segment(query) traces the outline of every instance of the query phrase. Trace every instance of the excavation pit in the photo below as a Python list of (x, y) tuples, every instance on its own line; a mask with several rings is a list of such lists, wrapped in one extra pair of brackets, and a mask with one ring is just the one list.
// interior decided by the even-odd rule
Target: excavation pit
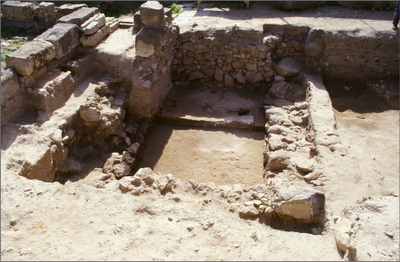
[(138, 164), (138, 168), (147, 167), (151, 168), (156, 172), (170, 173), (176, 177), (185, 180), (194, 179), (199, 182), (212, 182), (217, 185), (234, 184), (245, 184), (254, 185), (263, 183), (263, 159), (262, 155), (264, 142), (264, 132), (242, 129), (215, 127), (186, 126), (159, 122), (156, 122), (146, 141), (145, 148), (142, 154), (142, 158)]

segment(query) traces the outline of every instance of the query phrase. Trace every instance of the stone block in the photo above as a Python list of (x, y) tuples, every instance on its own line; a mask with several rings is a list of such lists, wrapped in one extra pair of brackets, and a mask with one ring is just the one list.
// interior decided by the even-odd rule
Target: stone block
[(50, 2), (41, 2), (39, 5), (39, 9), (42, 10), (51, 12), (55, 12), (56, 11), (55, 4)]
[(28, 42), (23, 45), (17, 50), (6, 57), (6, 67), (13, 67), (16, 71), (19, 74), (27, 76), (31, 75), (34, 70), (36, 70), (50, 61), (55, 58), (56, 52), (55, 46), (51, 43), (46, 41), (40, 40), (35, 40), (31, 42)]
[(58, 20), (58, 22), (63, 23), (71, 23), (80, 26), (85, 22), (91, 18), (93, 16), (99, 12), (98, 8), (94, 7), (88, 8), (90, 7), (83, 7), (69, 14), (62, 17)]
[(248, 71), (246, 74), (246, 81), (249, 83), (256, 83), (264, 80), (262, 75), (258, 72), (254, 72)]
[(275, 195), (275, 200), (272, 206), (275, 211), (280, 218), (285, 221), (295, 221), (302, 225), (310, 225), (321, 224), (323, 219), (324, 212), (325, 206), (325, 197), (323, 193), (319, 191), (311, 189), (303, 188), (298, 188), (291, 187), (287, 188), (282, 188), (278, 189)]
[(137, 35), (135, 41), (136, 54), (141, 57), (149, 57), (156, 53), (158, 53), (161, 47), (160, 43), (161, 39), (161, 31), (153, 28), (147, 27), (143, 27)]
[(272, 86), (269, 92), (269, 93), (278, 98), (284, 99), (288, 90), (289, 86), (289, 84), (285, 81), (274, 81)]
[(141, 19), (144, 25), (153, 28), (163, 28), (165, 24), (164, 17), (164, 9), (162, 5), (157, 1), (147, 1), (147, 2), (141, 5), (140, 9)]
[(133, 17), (134, 21), (134, 30), (140, 30), (144, 25), (142, 21), (140, 11), (137, 11), (134, 15)]
[(58, 23), (34, 39), (38, 40), (42, 40), (50, 42), (55, 46), (56, 56), (57, 59), (60, 59), (66, 55), (70, 52), (76, 47), (80, 44), (79, 37), (80, 39), (81, 32), (78, 27), (74, 24)]
[(18, 82), (18, 78), (16, 72), (11, 68), (7, 68), (3, 70), (2, 69), (1, 80), (1, 104), (2, 106), (19, 91), (20, 87)]
[(301, 70), (304, 66), (304, 63), (301, 61), (294, 58), (287, 57), (282, 59), (281, 59), (278, 64), (277, 64), (275, 69), (277, 73), (281, 75), (281, 76), (288, 77), (297, 75)]
[(290, 163), (290, 155), (287, 151), (283, 150), (276, 150), (278, 151), (268, 152), (268, 159), (266, 168), (268, 172), (269, 171), (282, 170), (286, 168), (287, 168)]
[(110, 24), (106, 24), (108, 25), (104, 26), (97, 31), (97, 32), (93, 34), (88, 36), (84, 35), (81, 36), (80, 41), (83, 45), (84, 46), (94, 46), (98, 43), (106, 36), (111, 32), (111, 29)]
[(31, 96), (29, 100), (35, 108), (39, 110), (48, 112), (52, 111), (56, 109), (69, 98), (72, 93), (74, 89), (74, 81), (71, 75), (71, 71), (64, 72), (57, 70), (57, 71), (49, 73), (41, 80), (36, 83), (33, 87), (30, 96)]
[(215, 71), (214, 77), (216, 81), (221, 82), (223, 81), (223, 75), (224, 77), (223, 73), (224, 74), (222, 70), (218, 68), (216, 68)]
[(2, 17), (10, 19), (26, 21), (31, 20), (33, 20), (34, 14), (33, 9), (34, 9), (36, 5), (32, 3), (28, 2), (12, 1), (7, 1), (1, 4), (1, 12)]
[(87, 5), (82, 3), (83, 4), (77, 4), (67, 3), (69, 4), (64, 4), (58, 7), (57, 12), (58, 17), (62, 17), (72, 13), (82, 8), (87, 7)]
[(229, 74), (231, 73), (226, 72), (224, 75), (224, 86), (227, 87), (231, 87), (231, 88), (235, 87), (235, 82), (234, 78)]
[(87, 21), (81, 25), (81, 27), (83, 34), (87, 35), (91, 35), (95, 33), (102, 27), (106, 24), (106, 18), (104, 14), (97, 14), (91, 18)]

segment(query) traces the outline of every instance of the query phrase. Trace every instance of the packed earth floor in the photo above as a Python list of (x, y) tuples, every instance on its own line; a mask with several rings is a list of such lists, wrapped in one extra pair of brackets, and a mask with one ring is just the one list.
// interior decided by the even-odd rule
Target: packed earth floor
[[(10, 158), (32, 155), (42, 146), (40, 141), (32, 141), (36, 131), (30, 125), (41, 116), (27, 114), (23, 119), (27, 125), (2, 124), (1, 153), (1, 259), (6, 261), (23, 260), (184, 260), (333, 261), (352, 258), (352, 248), (356, 248), (358, 261), (399, 261), (399, 124), (398, 91), (392, 104), (354, 86), (324, 81), (329, 96), (340, 146), (331, 152), (321, 152), (316, 156), (323, 164), (323, 173), (312, 184), (290, 173), (268, 173), (275, 181), (292, 186), (310, 186), (325, 194), (325, 219), (322, 227), (296, 228), (251, 213), (253, 205), (259, 207), (262, 200), (273, 201), (263, 177), (263, 149), (265, 134), (265, 106), (292, 108), (304, 104), (284, 101), (267, 95), (224, 88), (216, 85), (198, 85), (193, 89), (176, 81), (145, 137), (146, 146), (133, 173), (120, 179), (106, 177), (102, 171), (105, 161), (112, 155), (110, 150), (99, 156), (88, 148), (79, 148), (76, 153), (81, 156), (81, 168), (78, 174), (60, 178), (55, 182), (46, 182), (36, 179), (28, 179), (16, 173)], [(368, 10), (329, 6), (293, 11), (283, 11), (274, 7), (273, 2), (251, 2), (248, 9), (221, 2), (202, 2), (200, 6), (184, 5), (184, 10), (173, 22), (180, 27), (180, 33), (196, 30), (212, 30), (236, 25), (240, 28), (261, 28), (263, 24), (305, 25), (322, 30), (339, 30), (356, 33), (360, 38), (381, 35), (399, 38), (398, 31), (392, 31), (393, 10)], [(40, 125), (45, 132), (64, 119), (102, 87), (103, 76), (95, 74), (89, 76), (76, 88), (70, 98), (50, 116), (44, 116)], [(134, 36), (131, 28), (119, 28), (96, 47), (99, 52), (117, 53), (130, 47), (128, 43)], [(340, 221), (343, 217), (351, 220), (347, 233), (352, 239), (352, 246), (345, 255), (337, 244)], [(115, 94), (110, 108), (119, 103)], [(220, 120), (228, 116), (230, 120), (221, 124)], [(28, 140), (23, 138), (25, 133), (30, 135)], [(16, 129), (23, 133), (18, 138)], [(132, 19), (131, 15), (120, 19)]]

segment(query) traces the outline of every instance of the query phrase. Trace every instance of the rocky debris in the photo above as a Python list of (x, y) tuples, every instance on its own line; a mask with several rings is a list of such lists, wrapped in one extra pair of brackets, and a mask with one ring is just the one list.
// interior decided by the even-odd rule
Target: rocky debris
[(128, 152), (124, 151), (122, 155), (121, 155), (117, 153), (112, 153), (111, 157), (107, 159), (103, 167), (103, 173), (108, 174), (112, 174), (114, 175), (116, 179), (120, 179), (123, 177), (130, 175), (132, 169), (135, 163), (136, 159), (131, 156)]
[(323, 225), (324, 222), (323, 219), (325, 211), (325, 197), (323, 193), (319, 191), (311, 189), (290, 187), (288, 188), (279, 188), (274, 196), (274, 200), (272, 206), (276, 213), (281, 219), (291, 221), (293, 220), (302, 225), (311, 225), (315, 224), (319, 225)]
[[(345, 222), (343, 227), (338, 229), (337, 233), (341, 234), (343, 244), (337, 245), (342, 247), (341, 250), (346, 253), (343, 258), (355, 261), (371, 260), (371, 258), (375, 260), (398, 260), (399, 256), (398, 246), (399, 228), (399, 200), (398, 196), (384, 196), (380, 197), (366, 197), (358, 202), (360, 203), (355, 206), (349, 206), (344, 209), (344, 217), (342, 218)], [(351, 220), (351, 228), (348, 228)], [(344, 248), (347, 243), (347, 250)]]
[(398, 101), (399, 97), (399, 93), (398, 82), (395, 80), (385, 79), (387, 80), (376, 80), (368, 79), (370, 80), (365, 80), (365, 84), (368, 90), (369, 90), (373, 93), (379, 98), (386, 102), (388, 105), (394, 109), (399, 109), (399, 105)]

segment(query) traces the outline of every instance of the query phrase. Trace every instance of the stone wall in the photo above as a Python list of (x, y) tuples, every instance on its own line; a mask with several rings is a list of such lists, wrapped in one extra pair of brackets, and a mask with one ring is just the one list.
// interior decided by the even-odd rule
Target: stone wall
[[(24, 110), (20, 106), (20, 110), (10, 110), (5, 108), (15, 108), (11, 104), (12, 101), (27, 101), (21, 104), (28, 105), (30, 100), (39, 101), (47, 101), (48, 91), (44, 92), (47, 82), (40, 86), (36, 83), (43, 78), (50, 82), (54, 80), (49, 78), (54, 70), (61, 64), (80, 52), (79, 48), (90, 47), (94, 46), (98, 43), (106, 36), (118, 28), (119, 21), (107, 21), (104, 15), (99, 13), (97, 8), (89, 8), (85, 5), (65, 5), (67, 12), (60, 12), (63, 14), (67, 13), (67, 15), (61, 17), (56, 24), (37, 37), (32, 41), (24, 44), (17, 50), (6, 57), (6, 67), (11, 68), (17, 82), (14, 81), (12, 86), (18, 84), (18, 88), (12, 88), (20, 91), (16, 92), (7, 91), (7, 100), (2, 101), (2, 123), (10, 121), (18, 116)], [(63, 86), (63, 81), (55, 81), (59, 85), (53, 90), (69, 90), (69, 93), (60, 92), (61, 96), (59, 98), (57, 92), (50, 97), (58, 102), (50, 108), (57, 109), (57, 104), (61, 104), (72, 92), (73, 88)], [(51, 8), (55, 5), (41, 3), (40, 6), (46, 10)], [(38, 111), (49, 107), (35, 103), (34, 106)], [(20, 8), (30, 9), (31, 5), (15, 3)], [(13, 5), (6, 1), (4, 10)]]
[(175, 83), (185, 81), (192, 84), (198, 82), (212, 82), (227, 87), (265, 90), (270, 88), (275, 75), (283, 75), (275, 69), (280, 60), (287, 57), (294, 58), (302, 62), (308, 67), (323, 73), (326, 78), (346, 78), (350, 79), (375, 78), (396, 78), (399, 74), (398, 39), (391, 36), (377, 36), (361, 37), (355, 32), (327, 31), (317, 30), (303, 26), (265, 24), (262, 29), (242, 29), (235, 27), (213, 32), (196, 30), (180, 35), (175, 48), (176, 54), (172, 62), (172, 78)]
[(140, 7), (140, 17), (135, 21), (140, 21), (142, 27), (136, 37), (135, 43), (136, 57), (132, 67), (138, 69), (132, 71), (132, 86), (128, 108), (129, 113), (141, 119), (148, 119), (154, 116), (158, 111), (166, 95), (172, 87), (171, 76), (171, 63), (175, 53), (174, 44), (179, 32), (178, 28), (172, 25), (172, 18), (159, 2), (148, 1)]

